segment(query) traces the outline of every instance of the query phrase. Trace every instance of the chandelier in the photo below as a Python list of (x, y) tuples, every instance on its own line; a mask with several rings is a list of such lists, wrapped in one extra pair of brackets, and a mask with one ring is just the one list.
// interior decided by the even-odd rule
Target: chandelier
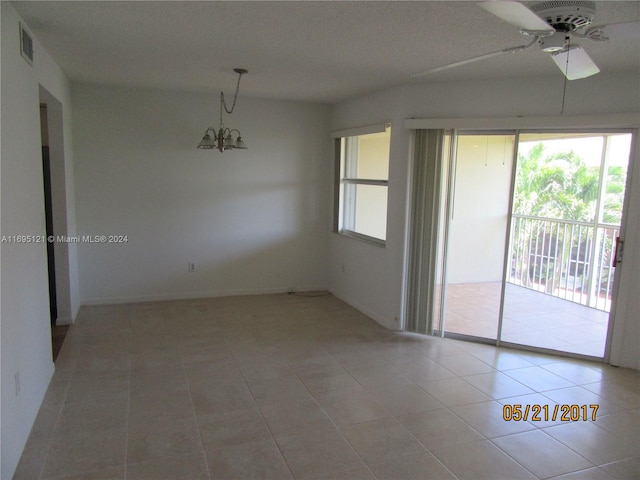
[[(233, 69), (238, 75), (238, 79), (232, 105), (230, 109), (227, 107), (223, 91), (220, 92), (220, 122), (217, 130), (212, 127), (207, 128), (201, 141), (197, 146), (198, 149), (217, 149), (221, 152), (234, 149), (247, 149), (246, 145), (242, 139), (240, 131), (236, 129), (231, 129), (225, 126), (223, 120), (223, 107), (227, 114), (231, 114), (235, 107), (237, 99), (241, 77), (248, 72), (246, 69), (238, 68)], [(237, 134), (235, 139), (232, 135)]]

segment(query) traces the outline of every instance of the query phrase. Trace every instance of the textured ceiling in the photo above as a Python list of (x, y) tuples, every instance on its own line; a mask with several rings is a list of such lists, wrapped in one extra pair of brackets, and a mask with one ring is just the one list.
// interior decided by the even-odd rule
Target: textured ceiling
[[(35, 2), (12, 2), (30, 29), (71, 80), (103, 84), (203, 91), (233, 90), (235, 83), (234, 67), (248, 68), (249, 72), (242, 80), (241, 95), (332, 103), (376, 90), (408, 83), (532, 76), (562, 76), (549, 57), (535, 46), (519, 54), (509, 54), (438, 73), (416, 80), (409, 76), (414, 73), (526, 42), (519, 30), (468, 1), (399, 1), (343, 2), (333, 1), (255, 2), (109, 1)], [(583, 45), (603, 72), (640, 71), (640, 44), (637, 40), (600, 42), (584, 40)], [(640, 20), (640, 1), (597, 1), (596, 24), (623, 22)]]

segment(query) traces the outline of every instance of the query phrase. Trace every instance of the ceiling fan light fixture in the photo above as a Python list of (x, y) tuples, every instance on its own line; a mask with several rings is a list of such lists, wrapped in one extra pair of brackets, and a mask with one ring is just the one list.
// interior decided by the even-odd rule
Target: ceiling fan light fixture
[(557, 32), (549, 36), (540, 38), (539, 42), (541, 50), (545, 52), (550, 53), (558, 52), (562, 50), (566, 47), (568, 40), (567, 35), (563, 32)]
[(572, 45), (558, 52), (552, 54), (551, 57), (558, 67), (565, 75), (568, 80), (573, 80), (585, 78), (597, 74), (600, 70), (583, 48), (579, 45)]

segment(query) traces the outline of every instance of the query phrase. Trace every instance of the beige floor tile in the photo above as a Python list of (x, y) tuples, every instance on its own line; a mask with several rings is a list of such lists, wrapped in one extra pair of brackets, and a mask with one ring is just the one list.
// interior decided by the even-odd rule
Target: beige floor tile
[(485, 350), (481, 352), (472, 352), (473, 355), (481, 360), (485, 363), (494, 367), (495, 369), (500, 371), (533, 366), (533, 364), (518, 354), (511, 350), (502, 349), (498, 349), (492, 346), (489, 350)]
[(398, 457), (420, 453), (425, 451), (423, 445), (404, 427), (394, 419), (388, 418), (381, 420), (361, 423), (354, 425), (343, 426), (341, 430), (351, 445), (365, 462), (369, 465)]
[(600, 466), (600, 469), (606, 472), (610, 475), (618, 479), (636, 479), (640, 478), (640, 456), (634, 457), (611, 463)]
[(627, 409), (640, 409), (640, 380), (637, 376), (636, 378), (624, 378), (620, 380), (606, 380), (596, 383), (581, 385), (586, 389), (615, 402)]
[(193, 414), (186, 416), (178, 417), (141, 418), (133, 419), (129, 422), (127, 438), (127, 463), (140, 463), (158, 459), (192, 454), (201, 451), (202, 447), (197, 423)]
[(406, 384), (394, 385), (393, 388), (389, 388), (383, 389), (380, 387), (370, 391), (373, 398), (389, 412), (392, 416), (399, 416), (411, 413), (422, 412), (442, 408), (442, 404), (433, 397), (425, 392), (416, 385), (408, 383)]
[(596, 425), (624, 439), (633, 444), (640, 444), (640, 411), (627, 411), (606, 415), (597, 415)]
[[(596, 418), (613, 413), (617, 413), (626, 410), (626, 409), (614, 401), (600, 396), (586, 389), (578, 386), (554, 390), (546, 391), (542, 394), (556, 403), (563, 405), (588, 405), (597, 405)], [(591, 408), (588, 409), (589, 417), (591, 414)]]
[(317, 400), (320, 405), (333, 421), (339, 424), (353, 424), (382, 419), (390, 415), (371, 395), (362, 388), (355, 389), (341, 390), (317, 396)]
[(158, 367), (134, 370), (130, 378), (130, 392), (131, 396), (139, 396), (150, 397), (163, 394), (179, 393), (188, 391), (189, 385), (185, 371), (181, 366), (163, 366)]
[(65, 401), (71, 403), (96, 403), (103, 402), (105, 403), (121, 401), (129, 397), (129, 374), (117, 373), (115, 374), (104, 374), (74, 375), (74, 379), (69, 387)]
[(453, 373), (446, 369), (436, 362), (428, 358), (426, 358), (419, 362), (415, 362), (410, 364), (402, 365), (402, 375), (412, 382), (418, 383), (431, 380), (436, 380), (450, 378), (455, 376)]
[(616, 480), (615, 478), (608, 474), (603, 470), (597, 467), (594, 467), (587, 469), (562, 475), (553, 478), (548, 480)]
[(131, 371), (133, 374), (150, 369), (155, 369), (164, 368), (169, 369), (182, 367), (182, 359), (179, 353), (167, 347), (158, 350), (154, 349), (135, 349), (138, 350), (131, 354)]
[(376, 480), (376, 478), (373, 474), (370, 469), (363, 464), (362, 466), (345, 469), (342, 469), (331, 473), (314, 477), (314, 480)]
[(546, 478), (593, 467), (593, 464), (553, 438), (539, 430), (526, 432), (497, 438), (491, 441), (535, 475), (541, 478)]
[(494, 372), (495, 370), (493, 367), (483, 362), (470, 354), (465, 353), (458, 355), (453, 355), (441, 358), (438, 363), (445, 368), (453, 373), (457, 376), (463, 376)]
[[(366, 367), (362, 367), (350, 369), (348, 373), (362, 386), (368, 390), (392, 389), (413, 383), (408, 377), (409, 368), (413, 367), (414, 364), (408, 363), (400, 364), (388, 364), (381, 368), (376, 366)], [(433, 362), (431, 362), (439, 368), (444, 371), (444, 369)]]
[(640, 455), (640, 445), (630, 443), (624, 439), (609, 432), (599, 427), (593, 422), (575, 422), (546, 428), (544, 431), (594, 464), (600, 465)]
[(361, 460), (353, 449), (338, 430), (333, 427), (329, 427), (298, 434), (279, 437), (277, 441), (287, 463), (296, 479), (313, 478), (329, 474), (333, 472), (355, 468), (361, 465)]
[(121, 466), (125, 464), (126, 438), (126, 432), (124, 428), (113, 428), (93, 431), (85, 430), (71, 433), (63, 432), (55, 435), (48, 451), (41, 478), (75, 475)]
[(397, 418), (429, 451), (436, 449), (467, 443), (485, 439), (482, 435), (448, 409), (440, 409), (431, 411), (409, 414)]
[(487, 440), (436, 450), (432, 452), (459, 480), (499, 480), (536, 479), (533, 475)]
[(505, 421), (503, 415), (503, 405), (495, 401), (458, 406), (450, 409), (472, 427), (487, 438), (492, 438), (535, 429), (529, 422), (523, 421)]
[(203, 444), (212, 448), (219, 447), (220, 448), (239, 445), (246, 443), (271, 439), (271, 434), (258, 408), (247, 410), (241, 410), (218, 416), (212, 415), (200, 415), (197, 419)]
[(499, 399), (534, 393), (534, 391), (501, 372), (493, 372), (482, 374), (462, 377), (464, 380), (472, 385), (476, 388), (494, 399)]
[(224, 385), (220, 385), (214, 381), (199, 381), (196, 385), (191, 387), (191, 395), (194, 409), (197, 415), (220, 415), (240, 410), (245, 410), (250, 409), (255, 406), (255, 402), (247, 386), (243, 383), (236, 383)]
[[(525, 464), (542, 474), (580, 467), (572, 462), (579, 456), (598, 466), (565, 474), (566, 478), (635, 478), (638, 466), (640, 373), (632, 370), (461, 341), (390, 332), (332, 296), (307, 299), (283, 294), (122, 305), (83, 307), (56, 362), (56, 371), (19, 464), (15, 480), (157, 478), (263, 478), (370, 479), (452, 478), (529, 478)], [(551, 412), (557, 403), (597, 402), (601, 405), (596, 422), (505, 422), (502, 418), (503, 404), (548, 405)], [(557, 315), (552, 305), (522, 302), (517, 309), (538, 308), (530, 320), (548, 328), (562, 328), (572, 342), (570, 327), (584, 334), (600, 333), (603, 328), (578, 326), (564, 313)], [(461, 290), (457, 293), (471, 313), (488, 291), (477, 285), (474, 301)], [(525, 335), (536, 330), (529, 325), (518, 324)], [(481, 433), (493, 438), (509, 455), (485, 439)], [(520, 390), (523, 381), (534, 393)], [(407, 455), (417, 446), (422, 453)], [(493, 313), (494, 304), (482, 308)]]
[(308, 399), (280, 402), (267, 403), (260, 406), (262, 414), (272, 434), (278, 438), (278, 436), (302, 433), (317, 428), (319, 426), (334, 425), (329, 417), (314, 399), (310, 398)]
[(188, 365), (184, 368), (190, 389), (194, 389), (203, 386), (207, 387), (213, 384), (224, 385), (230, 384), (245, 383), (245, 379), (239, 367), (236, 363), (217, 363), (214, 362), (210, 363), (203, 363)]
[(539, 366), (535, 366), (505, 371), (504, 373), (519, 382), (537, 392), (541, 392), (549, 390), (554, 390), (574, 386), (575, 384)]
[(577, 363), (573, 363), (569, 361), (563, 361), (561, 362), (543, 365), (543, 368), (578, 385), (598, 382), (603, 379), (603, 375), (601, 371), (590, 367), (591, 364), (586, 364), (586, 362)]
[(192, 411), (193, 407), (189, 390), (177, 392), (159, 392), (155, 395), (135, 396), (131, 396), (129, 403), (129, 421), (146, 418), (172, 417), (181, 416)]
[(426, 452), (420, 454), (394, 458), (394, 459), (381, 463), (374, 464), (370, 467), (378, 480), (423, 480), (427, 479), (440, 480), (451, 480), (455, 479), (454, 475), (435, 457), (430, 453)]
[(184, 366), (195, 365), (206, 363), (208, 364), (213, 363), (217, 365), (229, 363), (233, 361), (231, 350), (224, 345), (212, 345), (209, 342), (208, 344), (193, 346), (184, 344), (180, 346), (180, 358)]
[(51, 431), (49, 434), (35, 437), (31, 434), (23, 451), (12, 480), (31, 480), (40, 478), (40, 477), (49, 447), (51, 439)]
[(288, 403), (292, 402), (313, 400), (313, 397), (304, 384), (294, 376), (274, 380), (256, 381), (250, 383), (249, 387), (255, 401), (259, 406), (268, 405), (276, 403)]
[(335, 373), (331, 372), (326, 374), (302, 375), (298, 375), (301, 380), (312, 394), (320, 394), (328, 392), (334, 392), (341, 389), (359, 387), (360, 385), (352, 375), (345, 371)]
[(125, 480), (125, 466), (115, 467), (97, 470), (96, 471), (84, 472), (80, 474), (75, 474), (55, 477), (55, 480)]
[(125, 429), (128, 413), (128, 403), (126, 399), (120, 399), (113, 402), (100, 402), (90, 403), (86, 402), (78, 403), (66, 403), (61, 410), (56, 427), (56, 432), (63, 435), (67, 433), (71, 435), (76, 432), (90, 432), (113, 428), (118, 428)]
[(491, 400), (491, 398), (460, 378), (455, 377), (449, 379), (435, 380), (417, 383), (423, 390), (444, 405), (448, 407)]
[(203, 453), (194, 453), (196, 454), (166, 458), (161, 458), (141, 463), (136, 463), (128, 464), (126, 476), (127, 480), (173, 480), (178, 479), (201, 480), (207, 480), (210, 478), (208, 473), (207, 466)]

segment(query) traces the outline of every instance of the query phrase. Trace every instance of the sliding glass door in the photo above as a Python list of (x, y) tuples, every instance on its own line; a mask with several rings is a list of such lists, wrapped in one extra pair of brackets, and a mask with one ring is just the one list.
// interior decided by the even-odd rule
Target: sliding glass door
[(461, 132), (456, 135), (451, 178), (449, 183), (448, 240), (445, 271), (446, 275), (444, 309), (444, 330), (446, 334), (461, 335), (496, 340), (498, 335), (506, 242), (507, 238), (510, 189), (515, 142), (515, 133), (467, 133)]
[(604, 357), (609, 327), (609, 314), (613, 304), (616, 249), (621, 231), (632, 135), (626, 132), (603, 132), (593, 133), (559, 132), (527, 133), (515, 132), (457, 132), (450, 137), (452, 145), (443, 204), (443, 218), (440, 223), (441, 257), (437, 274), (439, 303), (434, 314), (435, 332), (453, 337), (465, 337), (491, 343), (516, 345), (594, 357)]
[(604, 357), (613, 293), (615, 266), (615, 249), (620, 233), (631, 144), (631, 133), (532, 133), (520, 135), (512, 215), (501, 341), (505, 342), (596, 357)]

